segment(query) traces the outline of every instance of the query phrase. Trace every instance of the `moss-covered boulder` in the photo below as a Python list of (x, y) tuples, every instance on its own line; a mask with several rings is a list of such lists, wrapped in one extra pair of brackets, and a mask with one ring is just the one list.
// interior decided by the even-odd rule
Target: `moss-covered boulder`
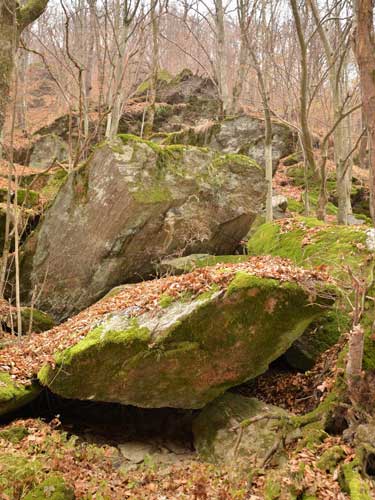
[[(264, 141), (265, 129), (264, 120), (256, 117), (245, 115), (241, 115), (218, 122), (211, 122), (204, 126), (189, 127), (174, 133), (166, 134), (162, 144), (187, 144), (212, 148), (212, 149), (226, 153), (238, 153), (250, 156), (256, 160), (260, 165), (264, 166), (265, 162), (264, 157)], [(281, 158), (293, 152), (296, 146), (297, 138), (295, 131), (280, 122), (274, 121), (272, 129), (272, 153), (273, 165), (274, 170)]]
[[(198, 123), (217, 118), (221, 113), (221, 103), (215, 83), (209, 78), (195, 74), (190, 69), (184, 69), (178, 74), (172, 77), (166, 70), (159, 70), (156, 92), (156, 100), (153, 132), (160, 133), (170, 133), (178, 131), (187, 126), (192, 126)], [(150, 82), (148, 78), (138, 85), (137, 93), (138, 95), (137, 102), (128, 104), (119, 124), (119, 133), (126, 133), (141, 134), (143, 120), (144, 106), (148, 107), (148, 100), (147, 93)], [(143, 99), (143, 106), (139, 105)]]
[(287, 223), (266, 223), (258, 227), (257, 231), (253, 233), (248, 243), (248, 250), (250, 255), (268, 255), (285, 257), (290, 259), (299, 265), (306, 267), (326, 266), (330, 268), (335, 276), (341, 276), (347, 273), (343, 266), (351, 266), (355, 272), (364, 266), (368, 265), (368, 257), (372, 255), (366, 245), (367, 235), (365, 231), (369, 228), (341, 226), (330, 224), (326, 224), (312, 217), (297, 216), (289, 219)]
[[(21, 310), (22, 335), (32, 332), (39, 333), (49, 330), (55, 326), (55, 322), (52, 317), (45, 313), (36, 309), (27, 307), (22, 307)], [(5, 305), (0, 311), (0, 320), (4, 328), (10, 332), (18, 334), (17, 319), (17, 312), (15, 307)]]
[(38, 333), (43, 332), (49, 330), (54, 327), (56, 323), (51, 316), (42, 311), (41, 311), (27, 307), (23, 307), (21, 310), (22, 328), (23, 334), (29, 331)]
[[(15, 381), (9, 374), (0, 371), (0, 416), (16, 410), (22, 407), (36, 398), (41, 392), (42, 388), (38, 383), (34, 382), (24, 385)], [(0, 360), (1, 358), (1, 349), (0, 351)]]
[[(371, 272), (373, 259), (373, 251), (368, 248), (368, 227), (341, 226), (326, 224), (311, 217), (296, 216), (284, 222), (266, 223), (258, 227), (251, 237), (248, 243), (249, 255), (268, 255), (285, 257), (304, 267), (313, 268), (325, 268), (346, 287), (351, 287), (351, 279), (347, 269), (348, 265), (356, 275), (365, 277)], [(286, 355), (288, 362), (298, 369), (305, 370), (311, 368), (318, 355), (332, 345), (336, 343), (342, 333), (348, 331), (351, 321), (346, 302), (340, 304), (337, 310), (331, 311), (305, 332), (293, 345)], [(375, 368), (375, 349), (371, 337), (371, 325), (374, 318), (372, 302), (365, 309), (364, 321), (366, 328), (366, 334), (364, 364), (366, 368)]]
[[(174, 77), (165, 69), (159, 69), (157, 76), (157, 87), (156, 91), (159, 92), (164, 87), (173, 82)], [(147, 98), (147, 93), (150, 89), (151, 82), (151, 78), (147, 78), (142, 82), (138, 85), (136, 92), (137, 95), (146, 95)]]
[[(236, 467), (245, 467), (249, 470), (255, 467), (262, 467), (265, 459), (275, 445), (280, 439), (285, 420), (288, 415), (286, 411), (274, 406), (266, 404), (254, 398), (249, 398), (228, 392), (205, 407), (193, 423), (194, 445), (200, 456), (205, 460), (216, 463), (224, 463), (230, 465), (236, 464)], [(274, 462), (281, 459), (280, 454), (276, 453), (273, 457)]]
[(166, 256), (184, 253), (199, 253), (222, 254), (232, 253), (251, 225), (264, 200), (265, 186), (263, 171), (254, 161), (245, 156), (220, 154), (209, 150), (185, 146), (162, 147), (132, 136), (122, 136), (113, 142), (99, 146), (87, 163), (69, 176), (35, 232), (26, 243), (21, 261), (22, 290), (24, 302), (29, 302), (36, 286), (40, 291), (36, 306), (59, 319), (65, 318), (93, 303), (116, 285), (153, 275), (156, 263)]
[(319, 292), (321, 284), (313, 291), (307, 291), (297, 283), (257, 277), (241, 270), (223, 289), (216, 286), (192, 299), (186, 292), (178, 299), (165, 295), (160, 297), (160, 307), (155, 311), (133, 316), (138, 308), (130, 307), (103, 317), (84, 339), (55, 356), (55, 367), (46, 364), (38, 374), (40, 382), (62, 397), (124, 403), (142, 407), (154, 407), (201, 408), (229, 388), (257, 376), (267, 370), (269, 363), (285, 352), (296, 338), (300, 336), (312, 320), (322, 314), (322, 304), (332, 303), (332, 299), (320, 298), (327, 294)]

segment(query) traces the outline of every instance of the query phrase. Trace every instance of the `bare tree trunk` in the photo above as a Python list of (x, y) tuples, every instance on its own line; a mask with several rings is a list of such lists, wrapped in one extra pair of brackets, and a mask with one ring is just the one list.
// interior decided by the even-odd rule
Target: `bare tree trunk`
[(96, 0), (87, 0), (89, 8), (88, 39), (87, 45), (86, 64), (85, 72), (84, 77), (84, 115), (83, 119), (84, 123), (84, 136), (86, 140), (89, 133), (89, 120), (90, 102), (92, 87), (93, 65), (94, 58), (95, 38), (95, 27), (96, 5)]
[(305, 161), (310, 171), (316, 172), (316, 167), (312, 144), (311, 134), (308, 123), (308, 98), (307, 94), (308, 90), (308, 81), (307, 50), (307, 46), (296, 0), (290, 0), (293, 15), (296, 27), (297, 35), (300, 48), (300, 64), (301, 68), (300, 91), (300, 121), (302, 134), (301, 135), (301, 140), (305, 157)]
[(224, 9), (222, 0), (214, 0), (215, 8), (215, 16), (216, 38), (216, 74), (222, 106), (223, 115), (226, 115), (230, 107), (229, 96), (228, 83), (227, 66), (226, 51), (225, 22)]
[(247, 71), (247, 66), (246, 62), (248, 57), (245, 45), (241, 40), (239, 58), (238, 69), (235, 83), (233, 87), (231, 103), (229, 109), (230, 114), (237, 114), (240, 110), (240, 106), (239, 104), (242, 93)]
[[(108, 107), (110, 111), (107, 118), (106, 130), (105, 134), (107, 138), (112, 138), (117, 134), (123, 106), (125, 100), (124, 77), (127, 61), (125, 57), (126, 50), (128, 46), (128, 42), (130, 27), (137, 13), (140, 4), (140, 0), (136, 0), (133, 4), (131, 0), (126, 0), (122, 5), (118, 0), (116, 7), (117, 12), (116, 19), (116, 25), (114, 28), (114, 36), (116, 40), (116, 50), (113, 64), (112, 65), (112, 80), (108, 100)], [(121, 7), (124, 14), (120, 15)]]
[(352, 316), (353, 320), (349, 338), (348, 355), (346, 369), (346, 374), (350, 398), (353, 404), (357, 402), (358, 384), (361, 380), (364, 346), (364, 328), (361, 322), (365, 305), (365, 299), (368, 291), (373, 284), (373, 266), (370, 275), (370, 282), (368, 283), (361, 277), (356, 277), (348, 266), (347, 270), (352, 282), (352, 286), (354, 293), (354, 300)]
[(229, 111), (232, 115), (239, 111), (239, 101), (242, 93), (247, 71), (247, 60), (248, 54), (247, 45), (247, 37), (249, 1), (247, 0), (237, 0), (237, 10), (238, 22), (240, 30), (240, 43), (238, 63), (238, 68), (235, 81), (233, 88), (231, 101)]
[[(21, 7), (13, 0), (0, 0), (0, 112), (0, 137), (2, 137), (5, 120), (6, 111), (9, 101), (11, 83), (16, 54), (18, 47), (20, 36), (23, 30), (43, 13), (46, 7), (48, 0), (29, 0)], [(15, 105), (13, 111), (10, 156), (11, 154), (8, 172), (8, 181), (7, 204), (5, 227), (5, 240), (2, 257), (0, 275), (0, 292), (2, 297), (4, 293), (10, 246), (11, 232), (11, 220), (12, 214), (10, 198), (12, 175), (15, 174), (16, 193), (15, 194), (15, 207), (17, 203), (17, 177), (16, 172), (13, 172), (13, 149), (12, 145), (13, 137), (15, 114)], [(16, 207), (13, 221), (15, 237), (16, 251), (16, 287), (17, 319), (20, 335), (22, 332), (22, 328), (20, 310), (20, 285), (18, 250), (18, 207)]]
[(18, 42), (19, 36), (14, 25), (14, 14), (16, 6), (15, 2), (12, 2), (10, 6), (6, 0), (0, 0), (0, 69), (1, 67), (0, 76), (0, 134), (4, 128), (6, 110), (9, 103), (11, 78), (14, 64), (14, 52), (13, 41), (16, 35), (17, 44)]
[(272, 182), (273, 177), (272, 154), (272, 128), (271, 113), (269, 103), (269, 96), (267, 90), (267, 85), (261, 68), (256, 58), (256, 55), (252, 49), (250, 49), (256, 72), (262, 100), (264, 118), (265, 120), (265, 136), (264, 140), (265, 162), (265, 177), (267, 186), (266, 207), (266, 221), (270, 223), (273, 219), (272, 197), (273, 195)]
[(9, 102), (10, 85), (14, 63), (14, 43), (18, 46), (20, 36), (23, 30), (43, 13), (49, 0), (28, 0), (21, 8), (16, 0), (0, 0), (0, 101), (0, 137), (4, 126), (6, 109)]
[(375, 37), (373, 21), (374, 7), (373, 0), (356, 0), (355, 5), (355, 14), (356, 24), (353, 35), (354, 46), (354, 50), (359, 70), (363, 109), (368, 134), (369, 164), (370, 194), (370, 212), (373, 220), (375, 223), (375, 77)]
[(147, 118), (143, 133), (147, 136), (151, 134), (153, 129), (155, 116), (155, 110), (159, 69), (159, 21), (157, 11), (157, 0), (151, 0), (151, 12), (152, 38), (152, 69), (150, 78), (149, 93), (149, 105), (147, 111)]
[(26, 114), (27, 110), (26, 97), (26, 76), (28, 65), (29, 56), (29, 52), (23, 51), (19, 54), (18, 61), (17, 69), (18, 75), (18, 94), (16, 114), (16, 123), (18, 128), (25, 132), (27, 131)]
[(366, 130), (362, 137), (360, 141), (359, 148), (358, 157), (359, 155), (359, 166), (364, 169), (368, 169), (369, 168), (368, 159), (367, 149), (368, 145), (368, 136), (366, 127), (366, 123), (364, 115), (363, 108), (362, 107), (361, 113), (362, 129), (366, 129)]

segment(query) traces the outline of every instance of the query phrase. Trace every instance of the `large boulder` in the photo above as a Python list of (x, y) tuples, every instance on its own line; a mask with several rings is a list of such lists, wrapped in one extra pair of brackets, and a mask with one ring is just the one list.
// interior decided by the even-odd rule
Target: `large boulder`
[[(215, 463), (223, 463), (229, 465), (235, 463), (237, 468), (245, 467), (249, 470), (254, 467), (262, 467), (271, 451), (281, 439), (284, 425), (288, 415), (286, 411), (278, 407), (266, 404), (254, 398), (250, 398), (228, 392), (205, 407), (193, 423), (194, 445), (202, 459)], [(271, 459), (281, 459), (277, 448)]]
[(194, 253), (226, 254), (233, 252), (251, 225), (265, 198), (264, 172), (255, 162), (241, 155), (225, 155), (193, 147), (179, 146), (164, 147), (130, 136), (98, 146), (88, 163), (70, 175), (35, 232), (25, 244), (21, 266), (23, 300), (28, 303), (35, 288), (40, 290), (36, 306), (59, 319), (65, 318), (93, 303), (116, 285), (150, 276), (154, 271), (156, 263), (166, 256)]
[[(188, 408), (200, 408), (223, 393), (227, 389), (253, 378), (267, 370), (269, 364), (287, 350), (295, 339), (300, 336), (312, 320), (322, 314), (322, 305), (332, 303), (322, 282), (314, 282), (314, 276), (301, 275), (286, 263), (284, 267), (274, 266), (272, 273), (281, 279), (263, 278), (245, 271), (263, 273), (263, 266), (257, 261), (216, 267), (211, 271), (200, 269), (188, 275), (162, 279), (149, 284), (129, 285), (116, 290), (83, 315), (81, 324), (72, 318), (71, 324), (61, 325), (62, 332), (69, 332), (77, 339), (71, 346), (55, 355), (55, 363), (45, 365), (38, 374), (40, 382), (54, 392), (66, 398), (115, 402), (149, 408), (165, 407)], [(101, 314), (91, 321), (91, 329), (83, 339), (82, 332), (95, 311)], [(287, 280), (289, 271), (294, 277), (299, 275), (309, 287)], [(198, 285), (205, 286), (207, 282), (213, 285), (200, 295), (192, 296)], [(113, 312), (107, 312), (112, 303), (114, 308)]]
[(49, 134), (42, 136), (34, 142), (30, 159), (29, 165), (36, 168), (45, 169), (57, 162), (63, 163), (68, 161), (69, 155), (69, 148), (68, 143), (55, 134)]
[[(207, 124), (194, 127), (189, 127), (175, 133), (156, 136), (154, 140), (161, 140), (163, 144), (188, 144), (200, 146), (209, 147), (214, 150), (226, 153), (238, 153), (250, 156), (256, 160), (260, 165), (264, 166), (264, 148), (265, 126), (264, 120), (257, 117), (246, 115), (242, 115), (216, 122), (207, 122)], [(279, 122), (275, 121), (272, 126), (272, 153), (273, 167), (276, 167), (281, 158), (292, 153), (295, 149), (297, 141), (296, 133), (289, 127)]]
[[(211, 79), (194, 74), (186, 68), (174, 77), (164, 70), (159, 71), (156, 95), (155, 117), (153, 127), (154, 132), (173, 132), (187, 126), (192, 126), (207, 120), (217, 119), (221, 112), (221, 104), (218, 93), (217, 87)], [(143, 127), (144, 110), (148, 105), (148, 94), (150, 83), (148, 78), (139, 85), (137, 92), (137, 99), (133, 102), (128, 103), (121, 118), (119, 128), (119, 133), (129, 133), (140, 134)]]
[[(308, 268), (326, 269), (336, 279), (343, 290), (352, 290), (352, 280), (349, 269), (357, 278), (361, 277), (371, 284), (373, 273), (374, 248), (372, 244), (372, 229), (365, 226), (343, 226), (324, 223), (312, 217), (305, 217), (297, 216), (292, 218), (260, 225), (251, 236), (248, 243), (248, 250), (250, 255), (264, 255), (277, 256), (290, 259), (299, 265)], [(350, 326), (352, 311), (345, 298), (345, 292), (337, 310), (326, 315), (300, 338), (296, 342), (286, 356), (288, 362), (297, 369), (304, 370), (311, 368), (320, 353), (336, 343), (341, 334), (350, 330)], [(363, 324), (365, 328), (364, 368), (375, 370), (375, 347), (372, 338), (372, 327), (374, 312), (373, 300), (366, 302)]]

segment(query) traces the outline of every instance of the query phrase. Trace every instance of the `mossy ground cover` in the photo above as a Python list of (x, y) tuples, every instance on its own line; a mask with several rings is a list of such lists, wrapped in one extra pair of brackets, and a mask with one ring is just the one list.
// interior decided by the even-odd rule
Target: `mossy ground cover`
[(370, 254), (365, 245), (366, 237), (365, 228), (349, 226), (341, 226), (330, 224), (326, 224), (312, 217), (297, 216), (293, 218), (277, 222), (263, 224), (252, 236), (248, 245), (249, 255), (268, 255), (279, 256), (290, 259), (299, 265), (310, 267), (326, 266), (337, 276), (347, 274), (344, 267), (351, 266), (355, 271), (369, 264), (367, 261)]
[[(318, 500), (326, 500), (328, 492), (336, 498), (350, 498), (340, 496), (342, 491), (338, 481), (329, 473), (317, 466), (319, 460), (330, 448), (343, 447), (344, 455), (337, 464), (347, 463), (357, 473), (357, 466), (349, 462), (353, 449), (338, 438), (328, 437), (313, 450), (305, 448), (288, 451), (288, 463), (280, 469), (248, 469), (247, 474), (240, 473), (235, 467), (210, 464), (190, 457), (173, 465), (156, 464), (151, 457), (143, 464), (129, 468), (115, 446), (116, 442), (98, 445), (87, 443), (70, 429), (68, 434), (56, 418), (50, 423), (29, 419), (15, 422), (2, 428), (0, 436), (0, 492), (7, 494), (10, 500), (72, 500), (73, 492), (76, 500), (116, 500), (124, 498), (147, 500), (178, 497), (188, 500), (193, 500), (198, 492), (204, 492), (209, 500), (218, 498), (241, 500), (287, 499), (314, 498)], [(13, 443), (8, 437), (13, 435), (16, 428), (28, 429), (22, 438)], [(361, 479), (361, 488), (373, 495), (370, 483)], [(356, 500), (368, 497), (351, 497)]]

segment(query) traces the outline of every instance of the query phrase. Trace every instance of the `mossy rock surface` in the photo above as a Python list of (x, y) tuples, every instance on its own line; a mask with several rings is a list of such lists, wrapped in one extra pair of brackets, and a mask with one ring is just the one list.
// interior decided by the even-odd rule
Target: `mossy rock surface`
[(95, 302), (115, 286), (153, 276), (158, 262), (170, 255), (195, 253), (232, 254), (249, 229), (262, 205), (265, 195), (265, 184), (263, 171), (255, 161), (243, 155), (223, 154), (206, 149), (180, 145), (162, 146), (131, 135), (121, 135), (116, 140), (99, 145), (86, 163), (61, 180), (63, 184), (39, 225), (23, 246), (21, 261), (22, 299), (25, 304), (30, 304), (35, 287), (41, 290), (35, 307), (50, 314), (57, 320), (65, 319)]
[[(14, 382), (10, 375), (0, 371), (0, 416), (11, 412), (20, 408), (33, 400), (38, 396), (42, 389), (42, 387), (37, 383), (32, 383), (28, 385), (22, 385)], [(0, 357), (1, 355), (1, 349), (0, 351)]]
[[(267, 454), (273, 446), (276, 440), (280, 438), (280, 433), (283, 429), (283, 419), (287, 419), (288, 413), (280, 408), (266, 404), (254, 398), (249, 398), (228, 392), (205, 407), (193, 423), (194, 444), (201, 458), (214, 463), (223, 463), (240, 467), (245, 467), (249, 470), (254, 467), (260, 467)], [(255, 417), (260, 420), (250, 423)]]
[[(159, 69), (157, 77), (157, 81), (158, 87), (173, 82), (173, 75), (171, 75), (168, 71), (164, 69)], [(149, 78), (140, 83), (136, 91), (136, 95), (141, 95), (147, 93), (148, 90), (149, 92), (151, 81), (150, 83), (150, 78)]]
[(43, 332), (53, 328), (56, 324), (52, 317), (45, 313), (41, 311), (27, 307), (23, 307), (21, 312), (23, 333), (27, 333), (31, 322), (31, 331), (37, 333)]
[(200, 408), (220, 395), (227, 389), (257, 376), (267, 370), (269, 363), (284, 353), (314, 319), (323, 314), (319, 304), (327, 303), (326, 299), (314, 298), (315, 302), (310, 304), (310, 296), (298, 284), (269, 279), (258, 278), (240, 271), (225, 290), (213, 289), (194, 299), (166, 300), (158, 311), (130, 318), (131, 310), (115, 312), (96, 327), (82, 340), (72, 347), (56, 355), (56, 368), (46, 365), (39, 373), (39, 380), (54, 392), (66, 398), (83, 399), (123, 403), (143, 407), (155, 407)]
[[(368, 281), (372, 266), (373, 252), (367, 249), (366, 242), (367, 236), (365, 227), (342, 226), (326, 224), (314, 218), (298, 216), (290, 219), (290, 226), (284, 227), (276, 222), (261, 224), (248, 242), (248, 250), (250, 255), (268, 255), (285, 257), (304, 267), (313, 268), (322, 266), (328, 269), (331, 274), (346, 286), (351, 286), (351, 279), (347, 269), (348, 265), (357, 276), (364, 276)], [(330, 312), (300, 338), (287, 354), (287, 358), (291, 365), (299, 369), (304, 370), (311, 368), (317, 356), (327, 348), (336, 343), (341, 333), (348, 331), (350, 324), (350, 318), (346, 303), (340, 303), (338, 309)], [(368, 303), (365, 309), (363, 320), (365, 329), (364, 369), (375, 369), (375, 351), (374, 344), (371, 338), (371, 325), (374, 320), (374, 310), (373, 303)]]
[[(230, 117), (222, 121), (213, 121), (206, 126), (188, 127), (174, 133), (166, 134), (162, 144), (185, 144), (211, 148), (226, 153), (240, 153), (255, 159), (260, 165), (265, 166), (264, 153), (264, 141), (265, 129), (264, 120), (256, 117), (245, 115)], [(272, 156), (273, 166), (275, 170), (281, 158), (293, 152), (296, 144), (296, 134), (292, 129), (279, 122), (274, 122), (272, 130)]]
[(24, 500), (75, 500), (75, 495), (73, 490), (71, 487), (67, 486), (63, 478), (55, 475), (47, 478), (40, 484), (36, 487), (31, 490), (24, 498)]
[(326, 266), (331, 269), (335, 276), (341, 276), (347, 273), (343, 267), (349, 265), (355, 271), (366, 265), (367, 257), (373, 254), (366, 247), (366, 229), (348, 226), (328, 225), (314, 218), (300, 216), (291, 220), (291, 227), (284, 229), (276, 222), (262, 224), (249, 240), (248, 249), (250, 255), (268, 255), (285, 257), (290, 259), (299, 265), (306, 267)]

